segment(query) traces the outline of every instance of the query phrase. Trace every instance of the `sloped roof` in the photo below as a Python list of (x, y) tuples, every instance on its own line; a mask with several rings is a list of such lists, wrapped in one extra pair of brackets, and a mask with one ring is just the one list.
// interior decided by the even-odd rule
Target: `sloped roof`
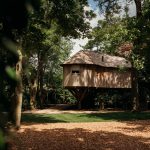
[(122, 57), (107, 55), (109, 54), (104, 54), (97, 52), (93, 51), (89, 51), (85, 50), (84, 51), (80, 51), (78, 52), (67, 60), (68, 61), (66, 61), (61, 65), (77, 64), (86, 64), (97, 65), (105, 67), (111, 67), (116, 68), (120, 67), (131, 68), (131, 64), (130, 61), (129, 61)]

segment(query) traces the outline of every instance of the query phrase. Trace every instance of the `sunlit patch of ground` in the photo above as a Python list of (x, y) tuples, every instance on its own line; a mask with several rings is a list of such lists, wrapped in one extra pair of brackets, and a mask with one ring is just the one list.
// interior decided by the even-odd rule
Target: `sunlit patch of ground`
[(113, 122), (79, 123), (46, 123), (42, 124), (30, 123), (24, 123), (21, 128), (16, 135), (13, 136), (12, 146), (11, 150), (150, 150), (150, 120), (143, 120), (141, 121), (137, 121)]
[(122, 112), (98, 111), (68, 110), (59, 109), (55, 107), (54, 108), (41, 110), (27, 111), (23, 112), (23, 122), (20, 130), (16, 134), (12, 135), (11, 141), (10, 150), (150, 150), (150, 117), (149, 112), (145, 113), (140, 113)]

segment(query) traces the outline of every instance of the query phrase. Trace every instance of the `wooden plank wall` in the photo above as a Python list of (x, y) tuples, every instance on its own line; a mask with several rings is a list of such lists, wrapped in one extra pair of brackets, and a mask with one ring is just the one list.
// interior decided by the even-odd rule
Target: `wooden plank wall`
[[(87, 87), (106, 88), (131, 88), (131, 75), (130, 71), (119, 71), (118, 69), (112, 68), (106, 68), (98, 66), (90, 65), (78, 65), (80, 66), (74, 65), (67, 65), (63, 66), (63, 86), (66, 87)], [(72, 73), (72, 70), (79, 70), (79, 73)]]

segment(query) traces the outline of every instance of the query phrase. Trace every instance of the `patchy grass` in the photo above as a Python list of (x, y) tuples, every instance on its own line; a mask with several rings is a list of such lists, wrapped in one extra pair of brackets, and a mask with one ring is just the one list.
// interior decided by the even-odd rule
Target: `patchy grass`
[(146, 120), (150, 119), (150, 112), (142, 112), (138, 113), (126, 112), (109, 112), (107, 113), (95, 113), (89, 114), (85, 113), (79, 114), (71, 114), (67, 113), (63, 114), (31, 114), (33, 113), (27, 114), (23, 114), (22, 117), (22, 122), (33, 123), (59, 123), (64, 122), (68, 123), (75, 122), (94, 122), (117, 121), (125, 121), (142, 120)]

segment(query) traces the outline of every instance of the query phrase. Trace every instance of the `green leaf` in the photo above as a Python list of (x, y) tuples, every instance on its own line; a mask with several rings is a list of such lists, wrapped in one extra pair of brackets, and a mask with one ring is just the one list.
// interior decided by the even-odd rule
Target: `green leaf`
[(9, 66), (8, 65), (5, 69), (6, 72), (9, 77), (14, 80), (18, 80), (16, 74), (15, 70)]

